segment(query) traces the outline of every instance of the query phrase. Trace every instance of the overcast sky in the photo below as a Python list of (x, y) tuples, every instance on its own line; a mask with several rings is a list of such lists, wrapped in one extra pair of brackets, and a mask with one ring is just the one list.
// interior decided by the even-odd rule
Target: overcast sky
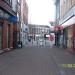
[(47, 25), (49, 24), (49, 21), (54, 21), (55, 19), (55, 5), (53, 1), (54, 0), (27, 0), (29, 8), (29, 23), (34, 24)]

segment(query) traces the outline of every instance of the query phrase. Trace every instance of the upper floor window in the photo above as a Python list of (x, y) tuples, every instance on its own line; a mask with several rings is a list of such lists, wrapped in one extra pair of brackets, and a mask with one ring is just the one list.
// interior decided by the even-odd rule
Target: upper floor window
[(20, 3), (20, 0), (17, 1)]
[(67, 0), (64, 0), (64, 4), (65, 4)]
[(12, 5), (12, 0), (5, 0), (8, 4)]

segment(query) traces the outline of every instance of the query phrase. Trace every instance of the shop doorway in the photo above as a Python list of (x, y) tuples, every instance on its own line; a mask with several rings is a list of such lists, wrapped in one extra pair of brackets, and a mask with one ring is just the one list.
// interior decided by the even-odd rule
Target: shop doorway
[(2, 49), (2, 24), (0, 22), (0, 49)]
[(10, 48), (10, 37), (11, 39), (10, 34), (10, 25), (9, 23), (7, 30), (7, 47)]
[(13, 34), (13, 46), (15, 50), (17, 47), (17, 31), (14, 31)]
[(67, 47), (71, 49), (73, 48), (73, 40), (72, 42), (73, 38), (72, 40), (73, 36), (73, 29), (71, 25), (69, 28), (68, 26), (68, 37), (67, 41), (68, 39), (67, 43)]

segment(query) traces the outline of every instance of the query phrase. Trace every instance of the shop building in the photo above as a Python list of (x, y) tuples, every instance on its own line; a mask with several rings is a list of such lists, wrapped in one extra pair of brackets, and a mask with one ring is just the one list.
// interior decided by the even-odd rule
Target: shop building
[(41, 25), (33, 24), (29, 24), (29, 39), (36, 41), (40, 39), (44, 39), (44, 35), (46, 38), (46, 35), (50, 35), (50, 27), (46, 25)]
[[(10, 50), (11, 48), (14, 48), (14, 46), (16, 45), (16, 41), (17, 39), (16, 39), (16, 35), (17, 35), (17, 25), (16, 25), (16, 22), (17, 22), (17, 17), (16, 17), (16, 10), (14, 9), (14, 6), (16, 7), (16, 4), (13, 6), (13, 3), (12, 0), (0, 0), (0, 49), (2, 49), (2, 50), (7, 51), (7, 50)], [(16, 0), (15, 0), (16, 1)], [(15, 3), (16, 3), (16, 2)]]
[(27, 45), (28, 41), (28, 37), (27, 39), (28, 36), (28, 32), (29, 34), (28, 29), (29, 29), (28, 26), (28, 5), (26, 0), (21, 0), (21, 28), (20, 39), (22, 42), (23, 46)]
[(17, 0), (17, 41), (20, 41), (20, 37), (21, 29), (21, 0)]
[(58, 31), (59, 27), (58, 28), (60, 16), (60, 0), (56, 0), (55, 2), (56, 8), (56, 20), (54, 29), (55, 31), (55, 45), (58, 46), (59, 46), (59, 40), (60, 36), (59, 38), (60, 34), (60, 31)]
[[(68, 50), (72, 51), (70, 52), (75, 52), (75, 38), (74, 40), (75, 36), (75, 28), (74, 30), (75, 26), (75, 0), (60, 0), (60, 4), (59, 2), (60, 8), (59, 7), (60, 13), (59, 14), (60, 16), (58, 20), (58, 24), (59, 22), (58, 26), (62, 26), (63, 28), (63, 30), (61, 28), (61, 31), (63, 31), (63, 43), (63, 47), (64, 45), (67, 49), (68, 47)], [(57, 3), (57, 0), (56, 1)], [(57, 6), (56, 5), (56, 7), (57, 7)], [(59, 33), (59, 30), (58, 31)]]

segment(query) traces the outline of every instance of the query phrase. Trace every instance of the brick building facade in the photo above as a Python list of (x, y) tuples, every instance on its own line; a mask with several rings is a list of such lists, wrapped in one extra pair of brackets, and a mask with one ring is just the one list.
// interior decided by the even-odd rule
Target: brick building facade
[[(17, 28), (16, 21), (17, 23), (16, 10), (15, 12), (12, 8), (13, 6), (12, 5), (12, 1), (14, 0), (0, 0), (0, 49), (4, 50), (5, 51), (10, 50), (8, 49), (14, 48), (16, 44), (16, 43), (17, 38), (16, 40), (17, 33)], [(16, 7), (16, 4), (15, 5)]]

